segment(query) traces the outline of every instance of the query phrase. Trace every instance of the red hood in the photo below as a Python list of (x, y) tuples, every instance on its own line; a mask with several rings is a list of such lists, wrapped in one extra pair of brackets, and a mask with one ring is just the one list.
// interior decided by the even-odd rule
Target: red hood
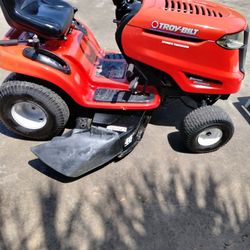
[(224, 5), (205, 0), (143, 0), (142, 8), (136, 16), (130, 21), (129, 25), (140, 27), (144, 29), (176, 34), (179, 35), (195, 37), (205, 40), (217, 40), (226, 34), (232, 34), (246, 29), (247, 25), (246, 19), (238, 12)]

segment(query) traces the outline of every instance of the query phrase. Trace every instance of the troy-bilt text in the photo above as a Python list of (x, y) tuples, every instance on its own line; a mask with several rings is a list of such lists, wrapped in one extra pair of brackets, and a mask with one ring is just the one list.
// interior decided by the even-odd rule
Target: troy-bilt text
[(195, 36), (199, 31), (199, 29), (195, 29), (181, 26), (179, 26), (171, 24), (162, 23), (155, 20), (155, 21), (152, 22), (152, 28), (157, 30), (168, 31), (176, 33), (185, 34)]

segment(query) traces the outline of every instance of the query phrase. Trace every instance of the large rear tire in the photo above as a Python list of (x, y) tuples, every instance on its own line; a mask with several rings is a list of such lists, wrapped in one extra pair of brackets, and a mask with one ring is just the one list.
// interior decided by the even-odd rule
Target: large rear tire
[(205, 153), (215, 151), (229, 142), (232, 137), (234, 133), (234, 126), (232, 121), (228, 114), (219, 107), (215, 106), (206, 106), (195, 110), (187, 115), (183, 122), (182, 133), (184, 137), (186, 146), (188, 150), (194, 153)]
[(69, 118), (69, 108), (63, 99), (57, 94), (51, 90), (35, 83), (14, 80), (14, 81), (5, 82), (0, 88), (0, 119), (7, 128), (17, 134), (27, 139), (42, 140), (47, 140), (62, 133)]

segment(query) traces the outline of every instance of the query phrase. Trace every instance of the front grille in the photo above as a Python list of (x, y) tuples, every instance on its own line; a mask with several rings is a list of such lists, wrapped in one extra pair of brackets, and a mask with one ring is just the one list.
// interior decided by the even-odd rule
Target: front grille
[(244, 46), (240, 49), (239, 53), (240, 57), (240, 64), (239, 62), (240, 71), (243, 73), (245, 73), (245, 65), (247, 52), (248, 44), (249, 33), (249, 29), (248, 27), (246, 31), (245, 29), (244, 42)]
[(214, 17), (220, 18), (224, 17), (224, 14), (214, 8), (201, 3), (195, 3), (191, 1), (185, 0), (165, 0), (166, 3), (165, 8), (168, 11), (183, 13), (195, 15), (200, 15)]

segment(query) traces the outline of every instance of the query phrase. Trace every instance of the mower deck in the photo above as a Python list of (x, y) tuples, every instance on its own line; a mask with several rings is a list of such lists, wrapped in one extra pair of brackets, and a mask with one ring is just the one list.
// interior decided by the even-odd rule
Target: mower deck
[(142, 138), (145, 129), (150, 119), (150, 115), (145, 112), (138, 112), (130, 113), (124, 112), (119, 114), (111, 113), (96, 113), (92, 123), (91, 128), (76, 129), (60, 137), (56, 137), (50, 142), (32, 148), (32, 152), (47, 165), (58, 172), (66, 176), (73, 178), (83, 175), (103, 165), (117, 157), (121, 158), (131, 152)]

